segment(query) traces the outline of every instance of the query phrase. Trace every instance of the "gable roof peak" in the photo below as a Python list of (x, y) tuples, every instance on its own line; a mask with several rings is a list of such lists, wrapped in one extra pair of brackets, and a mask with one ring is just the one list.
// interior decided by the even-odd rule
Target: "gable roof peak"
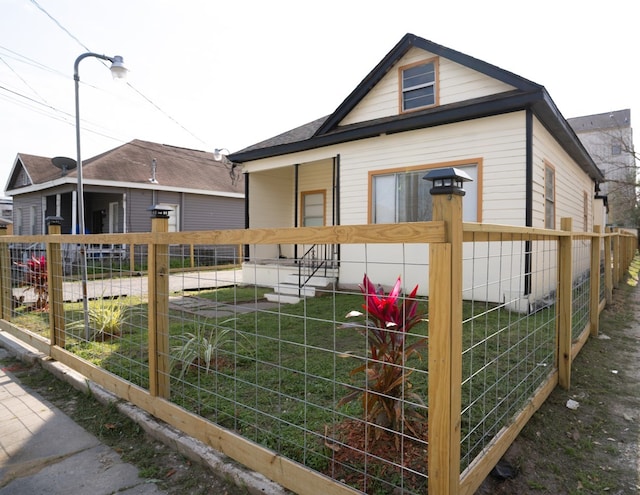
[(399, 61), (412, 47), (419, 48), (467, 67), (512, 86), (524, 92), (541, 91), (544, 87), (522, 77), (491, 64), (408, 32), (400, 40), (361, 82), (315, 132), (315, 136), (326, 134), (336, 127), (371, 90)]

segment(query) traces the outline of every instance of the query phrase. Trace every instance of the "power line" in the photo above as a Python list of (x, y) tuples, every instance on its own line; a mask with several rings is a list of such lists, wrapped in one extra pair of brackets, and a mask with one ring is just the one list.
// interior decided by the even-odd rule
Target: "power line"
[[(207, 143), (201, 139), (170, 115), (161, 108), (147, 96), (128, 82), (127, 85), (146, 101), (159, 111), (166, 117), (204, 145), (207, 146)], [(76, 37), (39, 4), (36, 0), (31, 0), (32, 3), (63, 31), (84, 49), (89, 52), (92, 51)]]

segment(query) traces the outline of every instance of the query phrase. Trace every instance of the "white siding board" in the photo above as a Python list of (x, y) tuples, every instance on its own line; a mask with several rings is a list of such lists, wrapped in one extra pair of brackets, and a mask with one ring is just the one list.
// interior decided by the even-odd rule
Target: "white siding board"
[[(340, 125), (347, 125), (399, 114), (399, 80), (398, 67), (436, 57), (434, 54), (417, 48), (412, 48), (368, 93), (345, 118), (341, 121)], [(442, 57), (437, 57), (439, 70), (439, 104), (444, 105), (508, 91), (515, 88), (469, 68)]]

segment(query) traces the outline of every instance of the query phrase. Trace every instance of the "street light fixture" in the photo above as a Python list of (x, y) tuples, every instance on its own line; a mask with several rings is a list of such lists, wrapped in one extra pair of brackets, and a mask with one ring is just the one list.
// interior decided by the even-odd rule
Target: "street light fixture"
[[(75, 60), (74, 67), (76, 126), (77, 176), (77, 199), (78, 221), (78, 233), (85, 234), (85, 212), (83, 186), (83, 175), (81, 154), (80, 133), (79, 98), (79, 64), (84, 58), (92, 57), (111, 62), (110, 70), (114, 79), (121, 79), (125, 78), (128, 71), (124, 65), (122, 56), (116, 56), (112, 57), (90, 52), (81, 55)], [(85, 334), (87, 341), (89, 338), (89, 322), (87, 288), (87, 271), (86, 248), (85, 243), (80, 243), (81, 264), (82, 274), (82, 287)]]

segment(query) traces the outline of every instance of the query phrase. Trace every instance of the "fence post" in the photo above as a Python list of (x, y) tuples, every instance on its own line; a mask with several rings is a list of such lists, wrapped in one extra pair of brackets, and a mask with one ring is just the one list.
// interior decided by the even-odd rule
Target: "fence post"
[[(10, 321), (13, 307), (12, 278), (12, 272), (11, 257), (8, 243), (2, 242), (0, 245), (0, 318), (5, 320)], [(7, 224), (0, 224), (0, 236), (10, 235)]]
[[(60, 242), (54, 242), (53, 237), (50, 237), (46, 244), (47, 258), (48, 296), (50, 336), (50, 344), (64, 348), (66, 344), (65, 322), (64, 318), (63, 277), (61, 247)], [(45, 220), (48, 226), (48, 232), (49, 236), (57, 236), (61, 235), (61, 224), (63, 219), (60, 217), (47, 217)]]
[(613, 284), (612, 263), (612, 244), (611, 229), (607, 226), (606, 231), (604, 251), (605, 285), (605, 296), (607, 305), (610, 305), (612, 301)]
[(433, 201), (433, 220), (445, 222), (445, 243), (430, 243), (429, 280), (428, 400), (428, 429), (429, 433), (428, 456), (428, 489), (430, 493), (446, 495), (459, 494), (460, 482), (461, 395), (462, 371), (462, 251), (463, 243), (462, 214), (462, 198), (465, 194), (461, 182), (471, 180), (465, 173), (454, 168), (432, 170), (423, 178), (433, 181), (431, 192)]
[(598, 335), (599, 329), (600, 284), (600, 271), (601, 249), (602, 238), (600, 225), (594, 225), (594, 232), (596, 235), (591, 238), (590, 294), (590, 335), (594, 337)]
[(135, 246), (132, 242), (129, 246), (129, 250), (130, 256), (129, 255), (130, 261), (130, 271), (132, 274), (135, 270)]
[(613, 239), (613, 288), (617, 289), (619, 285), (621, 271), (620, 252), (620, 234), (619, 229), (615, 229)]
[[(162, 244), (154, 241), (148, 248), (148, 321), (149, 343), (149, 386), (151, 395), (166, 398), (170, 398), (169, 326), (168, 304), (169, 290), (169, 275), (168, 244)], [(152, 212), (152, 233), (163, 233), (168, 232), (168, 210), (154, 206), (150, 208)]]
[[(573, 251), (571, 235), (560, 236), (559, 243), (558, 264), (557, 319), (558, 353), (559, 385), (563, 388), (568, 390), (570, 386), (572, 358), (572, 266)], [(561, 231), (572, 232), (572, 218), (561, 218)]]

